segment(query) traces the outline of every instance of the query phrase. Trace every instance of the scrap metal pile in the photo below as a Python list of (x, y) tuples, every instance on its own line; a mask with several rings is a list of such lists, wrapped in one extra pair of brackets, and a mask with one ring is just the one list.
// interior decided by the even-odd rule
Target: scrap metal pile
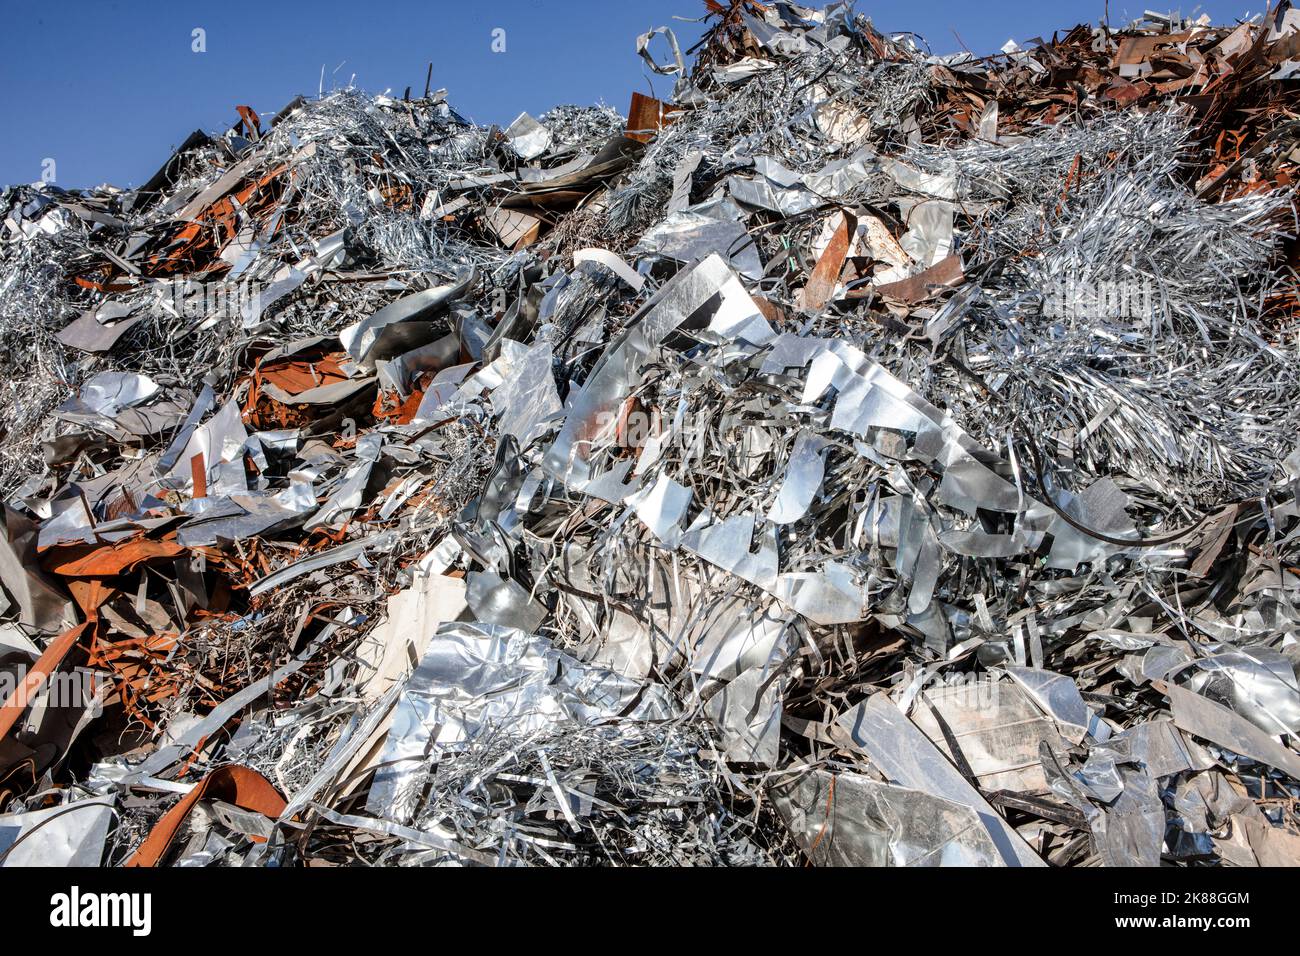
[(11, 187), (0, 196), (0, 488), (6, 507), (0, 550), (0, 864), (207, 865), (512, 864), (1269, 865), (1300, 863), (1300, 500), (1300, 333), (1296, 298), (1300, 13), (1286, 6), (1235, 27), (1151, 15), (1126, 27), (1086, 26), (991, 57), (932, 55), (918, 36), (883, 34), (855, 10), (709, 2), (710, 31), (692, 52), (662, 28), (638, 38), (637, 50), (674, 91), (666, 102), (637, 94), (628, 113), (568, 106), (497, 129), (467, 123), (439, 93), (395, 98), (345, 90), (290, 104), (268, 124), (246, 107), (225, 134), (196, 133), (138, 190)]

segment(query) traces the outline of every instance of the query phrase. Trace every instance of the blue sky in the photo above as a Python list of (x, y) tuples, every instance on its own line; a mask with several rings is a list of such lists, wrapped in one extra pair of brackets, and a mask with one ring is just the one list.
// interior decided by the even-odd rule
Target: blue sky
[[(632, 90), (667, 94), (672, 83), (649, 72), (635, 53), (635, 36), (657, 25), (671, 25), (685, 50), (702, 33), (703, 25), (670, 19), (703, 15), (703, 0), (385, 0), (314, 0), (308, 3), (172, 0), (0, 0), (7, 35), (0, 66), (0, 184), (38, 180), (44, 159), (55, 159), (58, 184), (72, 188), (107, 182), (124, 186), (144, 182), (193, 128), (222, 129), (236, 122), (235, 104), (247, 104), (271, 114), (298, 93), (315, 95), (323, 68), (325, 89), (354, 82), (369, 91), (423, 89), (428, 62), (433, 61), (433, 87), (447, 87), (451, 104), (479, 123), (508, 123), (521, 109), (537, 114), (558, 103), (603, 101), (624, 112)], [(881, 29), (920, 32), (938, 54), (960, 49), (954, 32), (976, 53), (994, 52), (1010, 36), (1020, 41), (1102, 18), (1103, 0), (881, 0), (856, 4)], [(1264, 8), (1263, 0), (1210, 0), (1194, 8), (1221, 23)], [(1140, 16), (1144, 3), (1110, 0), (1112, 23)], [(197, 26), (206, 32), (206, 53), (192, 52), (192, 32)], [(506, 52), (492, 52), (492, 30), (505, 30)]]

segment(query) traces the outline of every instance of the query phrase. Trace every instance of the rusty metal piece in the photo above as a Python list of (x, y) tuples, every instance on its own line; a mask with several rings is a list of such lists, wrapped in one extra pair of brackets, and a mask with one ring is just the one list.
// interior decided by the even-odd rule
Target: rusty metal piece
[[(163, 859), (182, 824), (201, 799), (218, 799), (237, 807), (259, 813), (271, 819), (277, 819), (288, 805), (277, 789), (262, 775), (246, 767), (235, 765), (218, 768), (208, 775), (158, 821), (142, 844), (125, 865), (129, 867), (155, 867)], [(263, 838), (251, 834), (253, 842), (264, 842)]]
[(632, 92), (625, 134), (628, 138), (644, 143), (650, 142), (657, 131), (672, 122), (674, 114), (679, 112), (680, 108), (638, 92)]

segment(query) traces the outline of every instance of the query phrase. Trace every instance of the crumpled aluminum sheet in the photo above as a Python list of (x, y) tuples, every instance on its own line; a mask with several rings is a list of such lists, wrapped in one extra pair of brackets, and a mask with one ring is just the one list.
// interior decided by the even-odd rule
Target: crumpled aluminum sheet
[(534, 159), (547, 151), (551, 142), (551, 134), (547, 128), (525, 112), (520, 114), (503, 133), (512, 148), (523, 160)]
[(86, 797), (46, 809), (0, 815), (0, 867), (92, 867), (100, 865), (116, 801), (112, 799)]
[(972, 808), (925, 792), (887, 784), (853, 773), (820, 770), (800, 777), (795, 783), (773, 787), (773, 799), (810, 859), (819, 866), (893, 866), (916, 867), (949, 866), (994, 866), (1002, 864), (995, 845)]
[(725, 201), (720, 203), (710, 202), (677, 210), (645, 233), (634, 248), (634, 252), (653, 253), (684, 263), (693, 263), (716, 251), (721, 252), (743, 277), (756, 281), (763, 276), (763, 265), (742, 221), (743, 216), (733, 202)]
[(837, 727), (847, 735), (853, 746), (866, 752), (890, 779), (901, 786), (918, 789), (972, 810), (996, 851), (996, 864), (1010, 866), (1042, 866), (1043, 862), (1022, 839), (983, 799), (978, 793), (885, 695), (876, 695), (837, 718)]
[(587, 724), (619, 717), (632, 720), (666, 720), (673, 716), (672, 704), (658, 692), (641, 693), (641, 686), (609, 672), (587, 666), (556, 650), (543, 640), (516, 628), (495, 624), (467, 623), (440, 626), (402, 692), (367, 806), (372, 813), (406, 822), (415, 811), (411, 804), (418, 799), (422, 764), (500, 725), (521, 737), (558, 722)]

